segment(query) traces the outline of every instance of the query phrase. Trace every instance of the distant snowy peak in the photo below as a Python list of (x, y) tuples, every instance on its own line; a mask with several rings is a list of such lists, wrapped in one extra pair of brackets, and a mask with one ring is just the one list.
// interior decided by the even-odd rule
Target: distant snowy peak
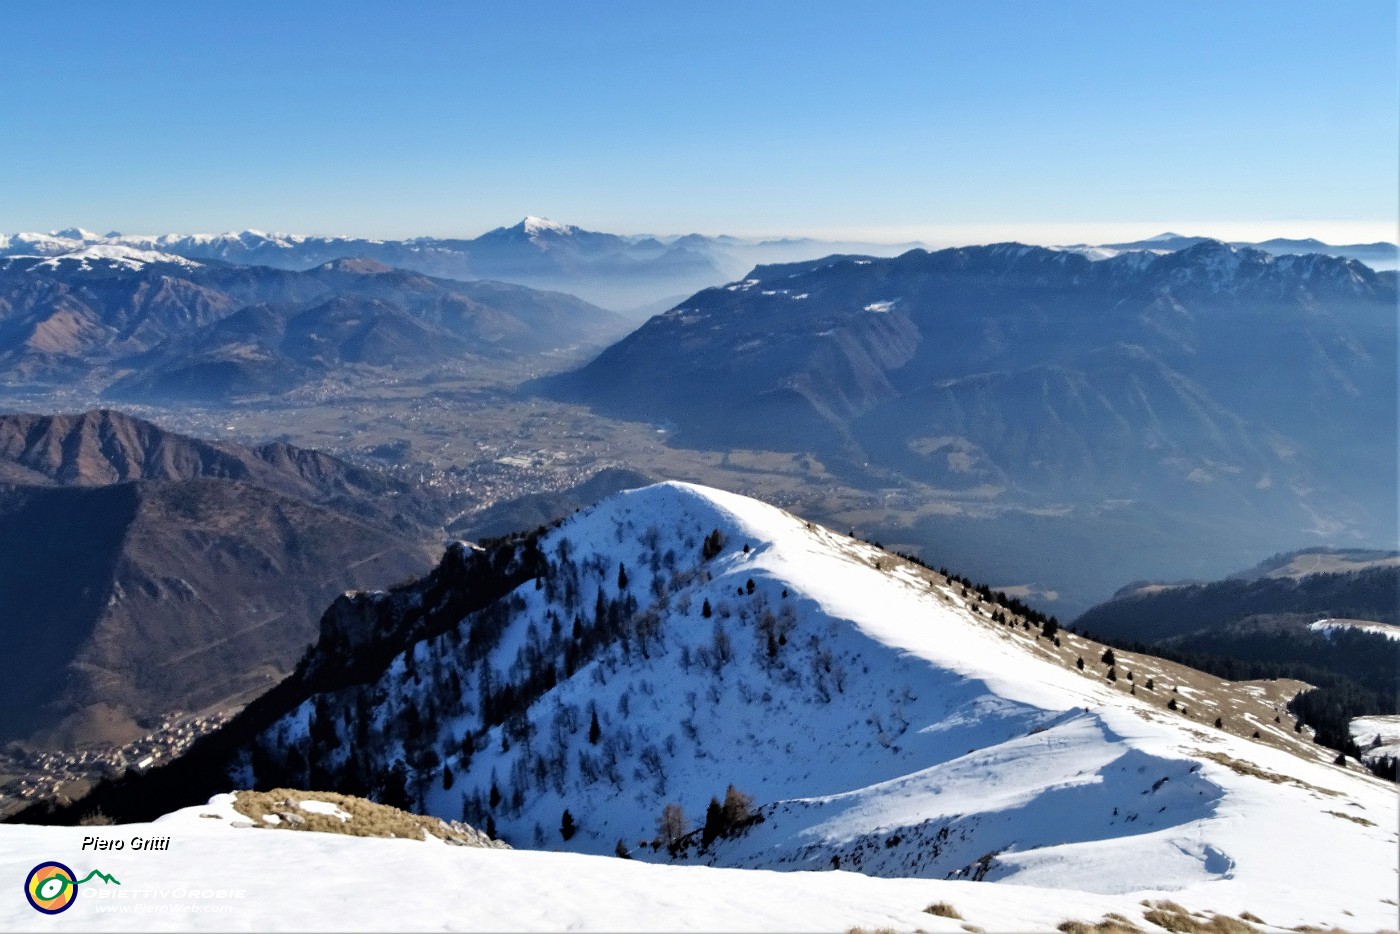
[(518, 224), (528, 236), (535, 237), (543, 235), (566, 236), (572, 236), (578, 232), (580, 228), (536, 216), (528, 216)]
[[(1400, 258), (1400, 247), (1393, 243), (1383, 242), (1339, 245), (1329, 244), (1314, 238), (1296, 239), (1274, 238), (1260, 242), (1232, 241), (1226, 244), (1233, 248), (1247, 248), (1278, 257), (1319, 255), (1325, 257), (1358, 261), (1376, 270), (1394, 269)], [(1190, 236), (1168, 232), (1136, 241), (1097, 244), (1081, 243), (1051, 247), (1057, 250), (1083, 255), (1092, 260), (1110, 259), (1129, 253), (1169, 254), (1190, 249), (1203, 244), (1223, 242), (1208, 237)]]
[(28, 267), (31, 271), (38, 270), (77, 271), (85, 272), (98, 271), (137, 271), (152, 265), (168, 265), (189, 268), (199, 267), (200, 263), (175, 254), (135, 248), (115, 243), (96, 243), (48, 257)]

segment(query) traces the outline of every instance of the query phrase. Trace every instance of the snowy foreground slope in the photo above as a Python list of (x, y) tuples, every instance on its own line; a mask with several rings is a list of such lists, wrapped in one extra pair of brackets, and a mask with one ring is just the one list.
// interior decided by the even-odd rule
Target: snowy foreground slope
[[(1396, 787), (1339, 765), (1297, 733), (1282, 705), (1296, 684), (1230, 684), (1130, 652), (1103, 662), (1103, 647), (1062, 632), (1059, 645), (947, 578), (749, 499), (686, 484), (665, 484), (617, 495), (529, 542), (532, 575), (500, 599), (389, 659), (366, 681), (316, 694), (277, 720), (230, 762), (228, 787), (282, 784), (403, 797), (416, 810), (495, 829), (516, 851), (231, 828), (225, 818), (199, 818), (227, 803), (185, 810), (154, 827), (105, 828), (102, 836), (172, 834), (170, 853), (81, 853), (82, 829), (0, 827), (0, 873), (20, 876), (43, 857), (111, 872), (244, 882), (249, 896), (213, 926), (193, 913), (159, 918), (182, 928), (497, 929), (959, 930), (962, 922), (922, 911), (940, 900), (985, 930), (1049, 930), (1065, 920), (1096, 922), (1112, 911), (1151, 931), (1142, 902), (1166, 899), (1208, 914), (1253, 914), (1272, 927), (1397, 928)], [(426, 585), (349, 599), (345, 616), (381, 633), (451, 593)], [(699, 833), (708, 801), (732, 784), (753, 797), (755, 819), (708, 842)], [(332, 650), (352, 637), (330, 625), (305, 671), (347, 663)], [(686, 836), (666, 846), (657, 822), (667, 804), (683, 810)], [(16, 887), (0, 901), (0, 929), (29, 910)], [(86, 902), (45, 924), (93, 925)]]
[[(959, 932), (964, 921), (992, 931), (1050, 930), (1065, 919), (1096, 919), (1115, 911), (1140, 919), (1144, 909), (1131, 898), (959, 882), (876, 879), (850, 872), (791, 873), (664, 866), (586, 855), (453, 847), (441, 843), (232, 828), (239, 819), (224, 794), (204, 806), (185, 809), (149, 824), (104, 828), (0, 827), (0, 927), (3, 931), (155, 931), (178, 930), (259, 931), (498, 931), (502, 930), (691, 931), (846, 931), (854, 927)], [(20, 883), (35, 864), (55, 858), (84, 876), (94, 867), (120, 881), (120, 887), (93, 881), (80, 886), (77, 904), (60, 915), (42, 916), (26, 905)], [(170, 836), (170, 850), (156, 853), (84, 853), (81, 838), (96, 833), (108, 841)], [(1298, 906), (1309, 920), (1335, 917), (1323, 893)], [(938, 900), (950, 902), (965, 921), (930, 915), (923, 909)]]

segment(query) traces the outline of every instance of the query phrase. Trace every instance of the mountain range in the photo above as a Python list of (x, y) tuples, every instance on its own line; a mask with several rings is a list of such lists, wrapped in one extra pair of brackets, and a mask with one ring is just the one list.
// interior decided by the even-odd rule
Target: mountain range
[[(1285, 681), (1233, 684), (1138, 652), (1112, 651), (1000, 596), (741, 496), (669, 482), (619, 494), (554, 526), (480, 548), (455, 543), (429, 576), (384, 592), (343, 595), (323, 616), (319, 639), (290, 677), (171, 765), (102, 786), (91, 797), (47, 818), (70, 821), (96, 807), (121, 821), (149, 819), (183, 805), (227, 822), (227, 797), (200, 806), (218, 788), (300, 787), (358, 795), (446, 819), (461, 818), (518, 848), (564, 851), (622, 865), (668, 863), (666, 896), (721, 867), (809, 872), (762, 877), (778, 888), (821, 871), (829, 889), (850, 879), (919, 880), (929, 913), (953, 919), (969, 881), (1028, 887), (1046, 912), (1119, 911), (1179, 930), (1177, 915), (1224, 913), (1290, 926), (1349, 917), (1365, 927), (1389, 923), (1396, 812), (1394, 788), (1314, 744), (1280, 716), (1303, 684)], [(530, 853), (560, 871), (588, 875), (601, 863)]]
[[(909, 253), (890, 259), (833, 256), (813, 262), (759, 267), (743, 280), (701, 292), (648, 322), (577, 371), (536, 383), (538, 390), (612, 415), (670, 426), (676, 444), (708, 448), (753, 448), (808, 452), (884, 488), (905, 477), (952, 505), (878, 533), (959, 551), (984, 576), (1007, 581), (1025, 573), (1081, 595), (1150, 574), (1221, 571), (1285, 543), (1393, 541), (1396, 479), (1396, 278), (1354, 261), (1320, 256), (1284, 257), (1210, 241), (1165, 256), (1138, 251), (1095, 262), (1079, 254), (1014, 244)], [(1006, 517), (1008, 510), (1021, 516), (989, 537), (955, 515)], [(968, 538), (986, 538), (983, 555), (969, 556)]]
[[(1231, 246), (1256, 249), (1274, 255), (1305, 255), (1316, 254), (1356, 260), (1378, 270), (1395, 270), (1400, 263), (1400, 251), (1396, 244), (1384, 241), (1339, 245), (1328, 244), (1315, 238), (1273, 238), (1265, 241), (1231, 241)], [(1149, 251), (1154, 252), (1173, 252), (1195, 246), (1212, 238), (1167, 232), (1141, 240), (1097, 245), (1079, 244), (1058, 248), (1082, 253), (1094, 259), (1108, 258), (1123, 252)]]
[(317, 619), (326, 603), (346, 588), (386, 586), (428, 566), (437, 537), (432, 524), (443, 510), (429, 496), (391, 479), (313, 451), (278, 443), (255, 448), (185, 437), (105, 409), (76, 415), (0, 415), (0, 629), (8, 649), (0, 660), (0, 743), (17, 740), (41, 748), (73, 748), (134, 740), (167, 712), (236, 707), (279, 681), (315, 636)]
[[(527, 217), (514, 225), (496, 228), (474, 238), (419, 238), (387, 240), (341, 236), (306, 236), (249, 230), (219, 234), (145, 236), (113, 233), (102, 235), (79, 228), (48, 232), (0, 235), (0, 255), (52, 257), (92, 250), (120, 249), (192, 259), (303, 271), (341, 258), (370, 259), (394, 267), (437, 277), (462, 280), (490, 279), (569, 293), (637, 320), (667, 309), (694, 291), (735, 279), (756, 265), (800, 261), (833, 254), (894, 256), (924, 244), (821, 240), (805, 237), (762, 239), (692, 234), (681, 236), (623, 235), (592, 231), (538, 217)], [(1315, 239), (1291, 240), (1278, 238), (1257, 243), (1233, 243), (1273, 254), (1317, 254), (1356, 259), (1380, 270), (1397, 267), (1397, 245), (1388, 243), (1331, 245)], [(1099, 259), (1134, 251), (1171, 252), (1197, 245), (1209, 238), (1166, 233), (1139, 241), (1098, 245), (1079, 244), (1060, 248)]]
[(305, 382), (357, 368), (392, 372), (399, 377), (434, 368), (472, 369), (541, 354), (597, 346), (627, 330), (623, 319), (571, 296), (502, 283), (441, 280), (362, 259), (337, 259), (301, 272), (194, 259), (103, 244), (45, 259), (25, 257), (0, 258), (0, 377), (12, 384), (80, 381), (120, 399), (216, 399), (283, 392)]

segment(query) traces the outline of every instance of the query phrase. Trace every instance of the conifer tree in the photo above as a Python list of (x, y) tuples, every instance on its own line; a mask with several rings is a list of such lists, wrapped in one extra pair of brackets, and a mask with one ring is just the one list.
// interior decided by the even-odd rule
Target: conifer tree
[(561, 835), (564, 841), (570, 840), (575, 834), (577, 829), (571, 812), (566, 808), (563, 812), (561, 820)]
[(702, 832), (701, 843), (703, 847), (707, 847), (718, 837), (723, 835), (724, 825), (723, 808), (717, 798), (712, 797), (707, 807), (705, 821)]
[(590, 744), (597, 744), (601, 736), (601, 728), (596, 709), (593, 709), (588, 734), (588, 740)]

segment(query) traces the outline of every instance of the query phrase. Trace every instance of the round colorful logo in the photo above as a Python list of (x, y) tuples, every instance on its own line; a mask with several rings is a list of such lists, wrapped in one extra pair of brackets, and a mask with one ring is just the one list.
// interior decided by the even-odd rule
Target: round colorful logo
[(48, 914), (57, 914), (69, 908), (76, 899), (77, 885), (75, 873), (66, 865), (50, 860), (37, 866), (28, 874), (24, 887), (27, 900), (35, 910)]

